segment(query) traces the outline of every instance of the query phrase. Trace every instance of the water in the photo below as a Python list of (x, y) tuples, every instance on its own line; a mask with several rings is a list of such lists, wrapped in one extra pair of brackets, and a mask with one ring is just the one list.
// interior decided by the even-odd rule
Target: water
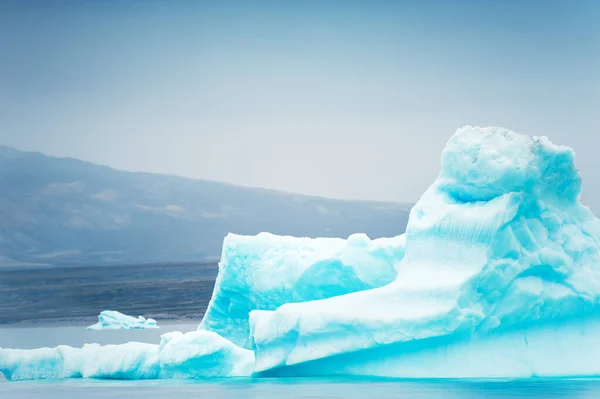
[[(25, 381), (7, 382), (0, 377), (0, 398), (95, 398), (176, 398), (230, 399), (237, 398), (278, 399), (283, 398), (306, 399), (342, 398), (445, 399), (479, 399), (486, 398), (497, 399), (520, 398), (570, 399), (600, 398), (600, 379), (578, 379), (486, 380), (461, 381), (453, 380), (402, 380), (380, 379), (331, 378), (269, 379), (236, 378), (196, 381), (161, 380), (157, 381), (124, 381), (79, 379), (56, 381)], [(34, 348), (64, 344), (80, 346), (87, 342), (97, 342), (103, 344), (112, 344), (134, 341), (158, 343), (162, 333), (177, 330), (184, 332), (194, 330), (198, 323), (164, 324), (157, 330), (90, 331), (85, 329), (85, 325), (29, 327), (9, 327), (0, 329), (0, 346), (7, 348)]]
[(224, 379), (209, 381), (113, 381), (79, 380), (18, 382), (8, 382), (0, 383), (0, 398), (33, 398), (37, 397), (66, 399), (67, 398), (169, 398), (238, 399), (279, 399), (283, 398), (308, 399), (342, 398), (347, 399), (361, 398), (426, 399), (506, 399), (510, 398), (577, 399), (596, 398), (600, 397), (600, 380), (529, 380), (507, 381), (450, 381), (446, 380), (424, 381), (353, 379)]
[(64, 344), (76, 347), (82, 347), (85, 343), (118, 344), (133, 341), (158, 344), (160, 340), (160, 335), (172, 331), (190, 332), (196, 329), (199, 323), (182, 323), (164, 324), (159, 321), (160, 329), (132, 330), (105, 330), (99, 331), (86, 329), (87, 324), (63, 326), (8, 327), (0, 328), (0, 347), (8, 348), (29, 349), (44, 347), (53, 347)]
[(155, 265), (137, 265), (106, 267), (79, 267), (36, 269), (4, 269), (0, 267), (0, 324), (18, 323), (22, 321), (47, 323), (53, 321), (60, 321), (70, 323), (83, 319), (91, 325), (102, 310), (117, 310), (128, 315), (150, 317), (160, 321), (167, 319), (189, 319), (200, 320), (210, 300), (217, 271), (217, 265), (173, 264), (159, 264)]

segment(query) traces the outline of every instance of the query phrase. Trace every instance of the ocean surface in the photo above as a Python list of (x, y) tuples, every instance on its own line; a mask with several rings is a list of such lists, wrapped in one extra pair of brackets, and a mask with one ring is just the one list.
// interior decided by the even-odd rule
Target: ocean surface
[(579, 399), (600, 397), (600, 380), (550, 380), (486, 381), (455, 381), (451, 380), (417, 381), (368, 379), (245, 379), (226, 379), (207, 381), (126, 381), (80, 380), (17, 382), (0, 382), (0, 398), (9, 398), (177, 398), (278, 399), (283, 398), (308, 399), (341, 398), (345, 399), (362, 398), (425, 399), (481, 399), (485, 398), (504, 399), (512, 398)]
[[(178, 380), (135, 381), (91, 380), (80, 379), (49, 381), (21, 381), (9, 382), (0, 377), (0, 399), (25, 398), (185, 398), (222, 399), (237, 398), (278, 399), (282, 398), (311, 399), (338, 398), (450, 399), (567, 398), (579, 399), (590, 398), (600, 398), (600, 379), (568, 379), (494, 380), (407, 380), (356, 378), (322, 378), (264, 379), (241, 378), (192, 381)], [(161, 334), (177, 330), (185, 332), (194, 330), (198, 323), (181, 323), (163, 324), (159, 330), (129, 330), (95, 331), (86, 330), (86, 324), (25, 327), (18, 325), (0, 327), (0, 346), (7, 348), (34, 348), (64, 344), (81, 347), (84, 343), (112, 344), (133, 341), (158, 343)]]
[(218, 268), (216, 264), (156, 264), (152, 265), (134, 265), (107, 267), (71, 267), (36, 269), (16, 269), (0, 268), (0, 329), (6, 325), (24, 322), (46, 325), (57, 322), (71, 324), (79, 321), (93, 323), (102, 310), (116, 310), (129, 315), (149, 317), (159, 320), (201, 320), (211, 297)]
[(134, 330), (87, 330), (86, 327), (94, 322), (74, 325), (34, 326), (24, 326), (16, 325), (0, 327), (0, 347), (19, 349), (33, 349), (43, 347), (54, 347), (60, 345), (69, 345), (75, 347), (82, 347), (85, 343), (118, 344), (133, 341), (159, 344), (161, 334), (173, 331), (189, 332), (196, 329), (199, 322), (172, 323), (168, 324), (162, 323), (158, 320), (160, 328), (156, 329)]

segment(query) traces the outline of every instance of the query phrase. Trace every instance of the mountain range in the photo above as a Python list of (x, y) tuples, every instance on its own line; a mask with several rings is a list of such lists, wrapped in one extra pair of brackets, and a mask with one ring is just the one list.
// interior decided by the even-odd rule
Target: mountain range
[(323, 198), (264, 189), (239, 186), (218, 182), (139, 172), (127, 172), (71, 158), (59, 158), (33, 152), (26, 152), (8, 147), (0, 147), (0, 267), (107, 265), (177, 262), (211, 262), (219, 259), (223, 237), (229, 233), (254, 234), (264, 231), (282, 235), (344, 237), (356, 232), (363, 232), (374, 238), (401, 234), (405, 229), (410, 205), (399, 203), (341, 200)]

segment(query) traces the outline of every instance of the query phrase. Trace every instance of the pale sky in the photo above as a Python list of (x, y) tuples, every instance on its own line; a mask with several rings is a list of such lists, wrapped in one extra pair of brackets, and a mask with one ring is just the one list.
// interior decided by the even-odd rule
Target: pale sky
[(584, 203), (600, 210), (600, 2), (594, 1), (226, 1), (15, 1), (0, 2), (0, 144), (62, 156), (69, 156), (128, 170), (157, 172), (330, 197), (414, 202), (438, 174), (441, 148), (456, 129), (464, 125), (501, 126), (532, 135), (547, 135), (553, 142), (574, 147), (584, 183)]

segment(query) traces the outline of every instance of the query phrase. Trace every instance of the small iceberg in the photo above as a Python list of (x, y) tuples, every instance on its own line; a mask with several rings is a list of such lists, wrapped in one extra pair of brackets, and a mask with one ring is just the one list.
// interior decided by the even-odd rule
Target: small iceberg
[(117, 311), (105, 310), (100, 313), (98, 317), (98, 323), (92, 325), (86, 328), (89, 330), (105, 330), (128, 329), (145, 329), (160, 328), (157, 324), (156, 320), (150, 318), (146, 319), (142, 315), (137, 318), (123, 314)]

